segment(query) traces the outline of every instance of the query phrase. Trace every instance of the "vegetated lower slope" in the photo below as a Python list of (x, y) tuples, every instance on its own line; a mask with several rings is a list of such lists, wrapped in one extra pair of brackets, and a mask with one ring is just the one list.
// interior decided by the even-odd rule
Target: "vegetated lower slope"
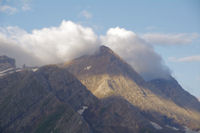
[(64, 133), (90, 133), (91, 131), (88, 124), (85, 121), (77, 112), (83, 106), (88, 106), (93, 103), (97, 100), (76, 78), (65, 70), (59, 68), (55, 66), (46, 66), (41, 68), (37, 72), (29, 71), (23, 71), (10, 74), (0, 78), (0, 132), (7, 133), (19, 132), (22, 133), (32, 132), (43, 133), (55, 132)]
[[(187, 102), (181, 100), (179, 104), (175, 101), (176, 97), (173, 99), (171, 95), (167, 95), (164, 97), (153, 92), (149, 87), (146, 82), (142, 79), (140, 75), (135, 72), (133, 68), (124, 61), (110, 49), (104, 46), (101, 46), (99, 51), (92, 55), (88, 55), (80, 57), (64, 64), (63, 67), (67, 68), (70, 72), (74, 74), (93, 94), (99, 98), (107, 98), (111, 96), (118, 96), (122, 97), (139, 109), (140, 109), (144, 116), (155, 123), (159, 123), (162, 128), (169, 128), (180, 131), (184, 130), (183, 126), (186, 126), (190, 128), (195, 130), (199, 130), (200, 126), (200, 113), (198, 109), (196, 110), (189, 105), (193, 98), (191, 95), (186, 95), (189, 97)], [(175, 93), (182, 93), (182, 88)], [(192, 102), (196, 105), (192, 106), (199, 106), (199, 103)], [(184, 99), (183, 97), (179, 99)], [(165, 86), (165, 84), (162, 85)]]

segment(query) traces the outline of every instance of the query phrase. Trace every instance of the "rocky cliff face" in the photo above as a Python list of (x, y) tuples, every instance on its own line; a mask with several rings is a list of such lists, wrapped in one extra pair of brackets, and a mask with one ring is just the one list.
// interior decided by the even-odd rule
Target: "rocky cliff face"
[(7, 70), (5, 69), (11, 68), (15, 68), (16, 67), (15, 64), (15, 60), (6, 56), (0, 56), (0, 71)]
[[(148, 85), (148, 83), (143, 80), (137, 72), (135, 72), (133, 68), (124, 61), (110, 49), (104, 46), (102, 46), (99, 51), (92, 55), (87, 56), (83, 56), (72, 61), (68, 62), (62, 66), (66, 68), (71, 72), (96, 96), (101, 99), (113, 96), (120, 96), (131, 104), (139, 109), (146, 118), (155, 123), (159, 123), (159, 125), (164, 131), (167, 127), (175, 127), (181, 132), (185, 128), (182, 126), (187, 126), (195, 130), (199, 130), (200, 124), (200, 112), (192, 109), (189, 103), (194, 100), (190, 99), (184, 104), (188, 106), (180, 106), (180, 102), (184, 103), (184, 101), (180, 101), (178, 104), (175, 100), (171, 100), (171, 95), (168, 95), (167, 98), (154, 92)], [(181, 89), (177, 90), (177, 93), (181, 93), (185, 90)], [(183, 97), (180, 99), (184, 99)], [(176, 129), (172, 128), (170, 129)]]

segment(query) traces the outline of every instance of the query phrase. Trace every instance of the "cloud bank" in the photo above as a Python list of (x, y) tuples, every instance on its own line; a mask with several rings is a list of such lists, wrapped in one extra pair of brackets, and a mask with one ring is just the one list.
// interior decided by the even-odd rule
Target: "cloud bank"
[(35, 30), (29, 33), (24, 30), (17, 27), (12, 27), (0, 28), (0, 55), (4, 54), (14, 58), (17, 60), (18, 66), (20, 66), (24, 64), (29, 65), (41, 65), (54, 63), (58, 63), (68, 61), (80, 56), (87, 54), (91, 54), (97, 50), (101, 44), (108, 46), (112, 49), (130, 64), (134, 67), (133, 68), (147, 80), (158, 78), (167, 78), (170, 74), (169, 69), (164, 65), (161, 57), (156, 53), (151, 45), (147, 43), (135, 33), (118, 27), (114, 28), (110, 28), (105, 35), (101, 36), (97, 36), (92, 29), (88, 27), (84, 27), (78, 24), (74, 23), (70, 21), (63, 21), (60, 25), (56, 27), (52, 27)]
[(196, 55), (192, 56), (189, 56), (180, 58), (170, 57), (169, 60), (173, 62), (200, 62), (200, 55)]
[(131, 64), (136, 71), (147, 80), (148, 80), (156, 78), (168, 78), (170, 74), (170, 70), (164, 65), (162, 59), (154, 50), (152, 46), (148, 44), (133, 32), (132, 31), (128, 31), (122, 28), (116, 27), (118, 28), (112, 28), (108, 30), (106, 35), (101, 37), (102, 42), (103, 40), (103, 44), (111, 48), (112, 49), (122, 57), (130, 64)]
[(154, 45), (183, 45), (192, 43), (193, 41), (200, 37), (200, 35), (196, 33), (184, 33), (174, 34), (170, 34), (154, 33), (146, 33), (141, 36), (145, 41)]

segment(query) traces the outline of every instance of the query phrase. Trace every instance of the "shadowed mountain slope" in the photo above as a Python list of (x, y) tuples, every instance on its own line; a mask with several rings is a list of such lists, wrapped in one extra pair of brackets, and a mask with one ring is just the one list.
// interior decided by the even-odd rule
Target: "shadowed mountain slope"
[(97, 101), (97, 100), (76, 78), (65, 70), (59, 68), (55, 66), (46, 66), (41, 68), (37, 72), (29, 71), (23, 71), (11, 74), (0, 78), (0, 132), (6, 133), (13, 132), (33, 132), (42, 133), (49, 132), (72, 133), (90, 133), (91, 131), (88, 124), (84, 120), (77, 112), (78, 109), (82, 108), (82, 106), (88, 106), (93, 103)]
[(169, 79), (156, 79), (152, 80), (147, 83), (149, 88), (155, 93), (173, 101), (174, 102), (178, 105), (184, 108), (187, 108), (195, 110), (199, 112), (200, 112), (200, 103), (197, 98), (193, 96), (182, 88), (176, 80), (172, 77)]

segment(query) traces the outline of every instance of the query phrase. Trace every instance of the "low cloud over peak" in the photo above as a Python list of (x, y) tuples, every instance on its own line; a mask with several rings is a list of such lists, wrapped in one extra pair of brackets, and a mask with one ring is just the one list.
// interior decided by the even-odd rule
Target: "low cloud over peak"
[(50, 27), (41, 29), (33, 30), (30, 34), (24, 30), (17, 27), (12, 27), (0, 28), (0, 55), (7, 55), (16, 58), (19, 67), (24, 64), (29, 65), (41, 65), (54, 63), (58, 63), (71, 60), (77, 57), (87, 54), (91, 54), (97, 50), (101, 44), (108, 46), (112, 49), (129, 63), (133, 66), (133, 68), (147, 80), (158, 78), (167, 78), (170, 74), (169, 69), (164, 65), (161, 57), (156, 53), (151, 45), (147, 43), (135, 33), (119, 27), (109, 29), (106, 34), (98, 37), (90, 27), (84, 27), (71, 21), (64, 21), (57, 27)]
[(111, 48), (112, 49), (128, 62), (128, 63), (132, 65), (135, 70), (147, 80), (150, 80), (156, 78), (168, 78), (170, 74), (170, 70), (164, 65), (162, 59), (154, 50), (152, 46), (148, 44), (142, 39), (133, 32), (118, 27), (116, 28), (112, 28), (108, 30), (106, 35), (101, 37), (103, 44)]

